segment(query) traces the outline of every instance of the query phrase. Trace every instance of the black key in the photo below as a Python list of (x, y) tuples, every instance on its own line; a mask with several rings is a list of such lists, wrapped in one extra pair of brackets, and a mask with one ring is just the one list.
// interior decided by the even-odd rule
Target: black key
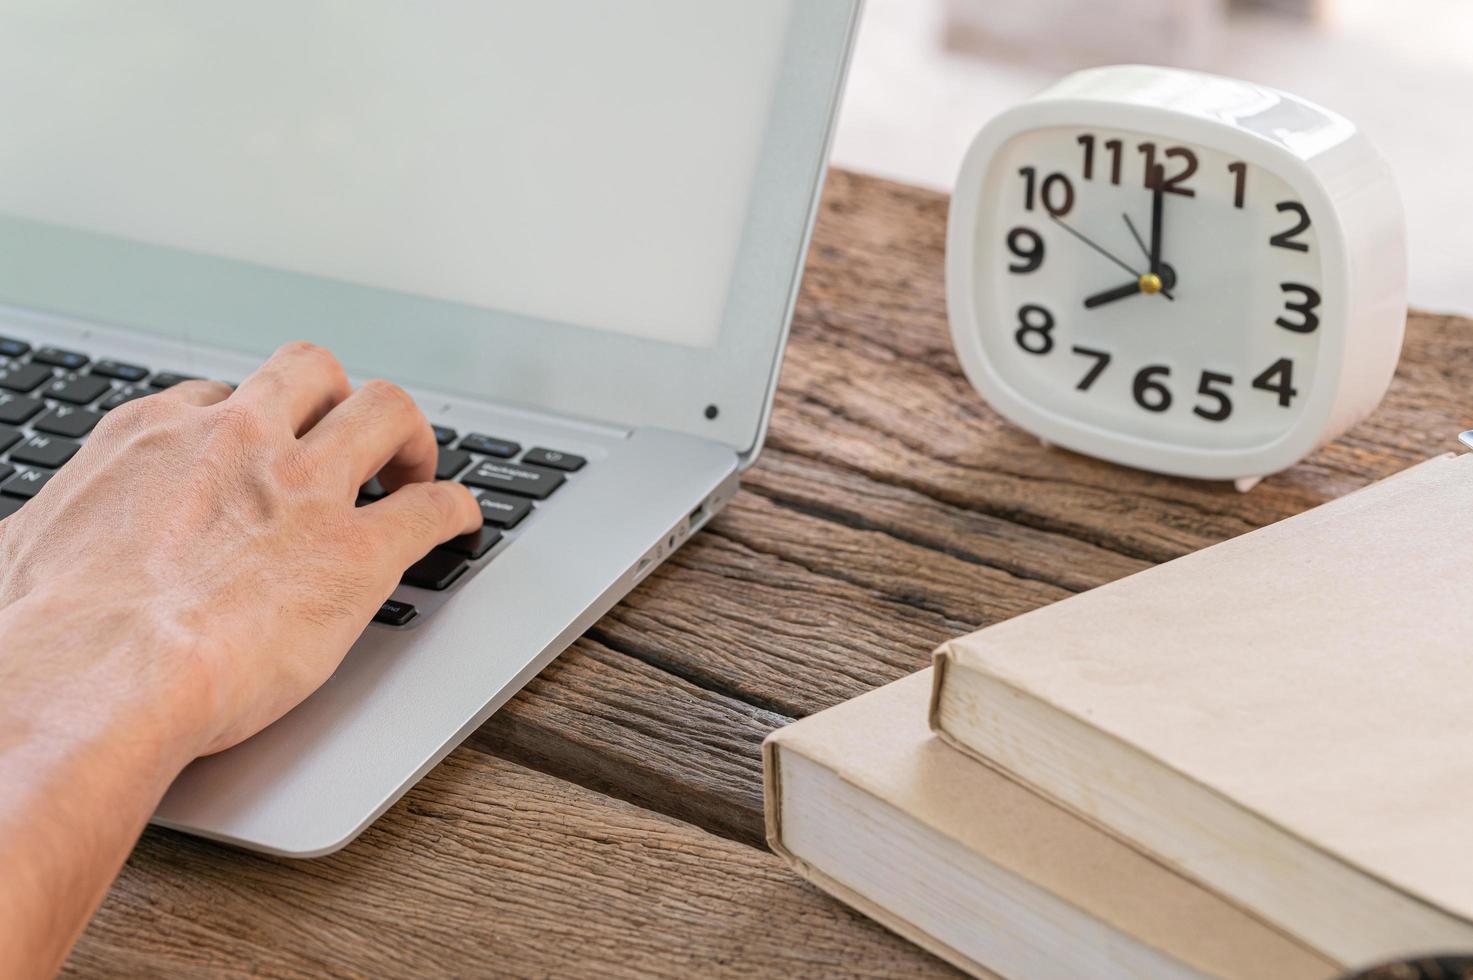
[(21, 424), (33, 417), (46, 406), (43, 401), (33, 398), (5, 392), (0, 392), (0, 424), (16, 425)]
[(26, 501), (23, 499), (0, 495), (0, 521), (20, 510)]
[(515, 456), (520, 451), (521, 447), (518, 443), (476, 433), (472, 433), (464, 437), (459, 444), (459, 448), (479, 454), (501, 458), (509, 458)]
[(436, 591), (441, 591), (447, 588), (464, 573), (468, 566), (468, 562), (458, 554), (435, 549), (408, 569), (403, 575), (402, 583)]
[(105, 359), (96, 362), (91, 369), (91, 374), (128, 382), (138, 382), (144, 380), (150, 373), (148, 369), (140, 366)]
[(6, 337), (0, 337), (0, 357), (20, 357), (30, 351), (31, 346), (23, 341)]
[(10, 457), (12, 462), (54, 469), (59, 468), (71, 459), (81, 447), (78, 443), (52, 436), (37, 435), (27, 439), (18, 447), (12, 451)]
[(471, 457), (469, 453), (459, 450), (441, 448), (439, 452), (436, 473), (436, 479), (443, 480), (451, 479), (467, 467), (471, 461)]
[(384, 602), (373, 618), (374, 622), (397, 626), (405, 625), (416, 616), (416, 609), (412, 604), (389, 599)]
[(16, 472), (15, 468), (2, 463), (0, 463), (0, 483), (3, 483)]
[(361, 501), (368, 502), (374, 502), (382, 499), (387, 496), (387, 492), (376, 477), (363, 485), (360, 489), (358, 495)]
[(476, 492), (484, 523), (505, 529), (512, 528), (521, 522), (532, 510), (532, 503), (528, 500), (491, 491), (480, 490)]
[(457, 434), (455, 430), (447, 427), (436, 425), (432, 426), (437, 443), (442, 446), (446, 446), (455, 441)]
[(54, 371), (40, 364), (18, 364), (0, 370), (0, 388), (23, 393), (32, 391), (46, 381), (52, 379)]
[(23, 499), (30, 499), (36, 496), (54, 474), (47, 472), (35, 470), (28, 470), (18, 474), (0, 486), (0, 494)]
[(535, 466), (489, 461), (482, 462), (462, 478), (462, 483), (481, 488), (492, 489), (540, 500), (545, 499), (565, 481), (565, 476), (557, 471)]
[(481, 558), (501, 540), (502, 536), (499, 531), (483, 527), (475, 532), (453, 539), (441, 546), (445, 550), (458, 554), (473, 560)]
[(76, 405), (86, 405), (112, 390), (108, 379), (88, 375), (69, 375), (56, 379), (43, 390), (43, 396)]
[(74, 371), (86, 366), (89, 361), (89, 357), (82, 353), (46, 346), (36, 350), (32, 355), (32, 361), (38, 364), (49, 365)]
[(97, 405), (98, 409), (104, 412), (108, 412), (126, 403), (155, 393), (155, 389), (147, 386), (137, 385), (126, 385), (117, 389)]
[(198, 377), (170, 372), (159, 372), (152, 377), (149, 384), (158, 389), (167, 389), (185, 381), (198, 380)]
[(2, 452), (22, 439), (22, 433), (16, 429), (6, 426), (0, 426), (0, 452)]
[(568, 472), (574, 472), (582, 468), (587, 461), (584, 457), (539, 447), (529, 450), (521, 462), (545, 466)]
[(104, 416), (90, 409), (60, 406), (34, 422), (33, 427), (41, 432), (73, 438), (80, 438), (88, 434)]

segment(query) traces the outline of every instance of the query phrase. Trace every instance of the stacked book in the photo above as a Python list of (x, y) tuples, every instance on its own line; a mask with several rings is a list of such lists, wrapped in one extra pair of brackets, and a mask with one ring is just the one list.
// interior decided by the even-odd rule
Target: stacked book
[(1473, 949), (1473, 604), (1473, 456), (1439, 458), (1306, 514), (943, 645), (930, 669), (781, 729), (765, 745), (768, 835), (773, 849), (819, 886), (972, 974), (1011, 977), (1328, 977), (1388, 960)]

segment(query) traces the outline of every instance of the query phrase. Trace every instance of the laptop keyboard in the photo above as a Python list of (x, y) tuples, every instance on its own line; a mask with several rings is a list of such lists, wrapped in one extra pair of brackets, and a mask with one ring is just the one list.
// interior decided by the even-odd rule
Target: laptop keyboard
[[(19, 510), (80, 450), (82, 443), (106, 413), (127, 402), (189, 380), (191, 376), (108, 359), (94, 359), (86, 353), (33, 344), (17, 338), (0, 336), (0, 520)], [(588, 462), (583, 457), (542, 446), (527, 448), (501, 434), (465, 433), (437, 424), (433, 432), (440, 447), (436, 478), (460, 480), (477, 497), (484, 523), (480, 530), (439, 546), (405, 572), (401, 584), (434, 591), (448, 590), (470, 570), (494, 558), (513, 532)], [(390, 599), (379, 609), (374, 621), (390, 626), (406, 626), (420, 614), (413, 603), (405, 599)], [(373, 479), (360, 490), (359, 506), (383, 498), (385, 490)]]

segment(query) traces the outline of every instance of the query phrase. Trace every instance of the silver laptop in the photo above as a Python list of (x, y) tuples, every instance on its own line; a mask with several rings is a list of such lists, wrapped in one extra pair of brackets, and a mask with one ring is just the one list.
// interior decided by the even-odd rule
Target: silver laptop
[(728, 501), (763, 438), (854, 29), (858, 0), (539, 0), (535, 3), (458, 0), (421, 6), (397, 0), (252, 0), (251, 4), (0, 0), (0, 514), (18, 509), (72, 453), (100, 413), (190, 375), (238, 381), (280, 342), (303, 337), (333, 348), (357, 380), (381, 375), (406, 385), (438, 428), (442, 476), (468, 482), (481, 496), (486, 532), (417, 564), (326, 686), (283, 719), (241, 746), (192, 764), (166, 796), (155, 822), (242, 846), (295, 857), (327, 854), (353, 838)]

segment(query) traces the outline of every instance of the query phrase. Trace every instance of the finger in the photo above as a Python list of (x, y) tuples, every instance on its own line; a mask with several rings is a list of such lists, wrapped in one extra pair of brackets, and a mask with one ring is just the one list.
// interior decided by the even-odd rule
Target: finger
[(264, 418), (281, 418), (298, 437), (309, 430), (351, 394), (351, 387), (344, 369), (333, 354), (324, 348), (298, 340), (282, 346), (258, 369), (243, 381), (232, 397), (240, 402), (258, 409)]
[(482, 515), (474, 496), (467, 487), (453, 482), (442, 481), (409, 484), (378, 501), (357, 509), (385, 550), (394, 559), (396, 569), (407, 568), (437, 545), (456, 537), (476, 531), (482, 524)]
[(330, 412), (302, 438), (304, 447), (327, 465), (344, 468), (355, 489), (377, 474), (385, 489), (392, 491), (409, 484), (429, 481), (434, 478), (438, 452), (438, 446), (428, 421), (409, 395), (400, 386), (376, 379), (363, 385)]
[(210, 380), (188, 380), (175, 385), (147, 397), (163, 400), (179, 401), (204, 408), (222, 402), (232, 394), (232, 389), (227, 383)]

